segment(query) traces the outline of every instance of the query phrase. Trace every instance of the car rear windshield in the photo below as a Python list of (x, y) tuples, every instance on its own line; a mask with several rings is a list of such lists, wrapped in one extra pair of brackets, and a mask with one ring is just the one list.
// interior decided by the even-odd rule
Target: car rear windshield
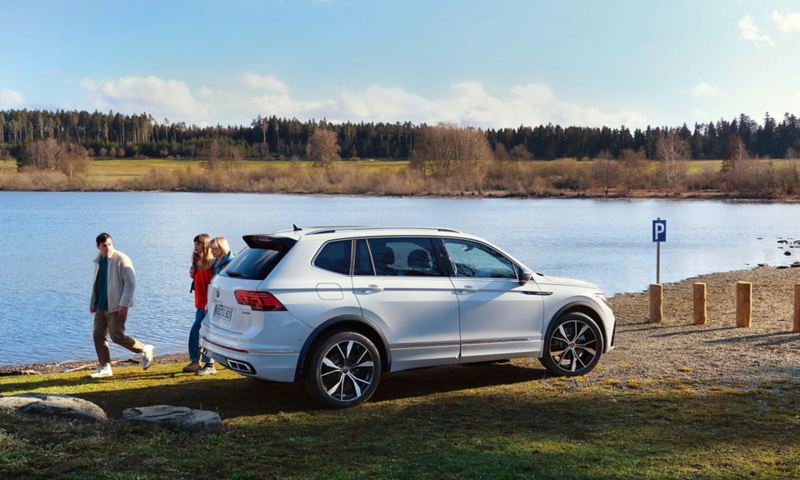
[(235, 257), (224, 271), (219, 274), (221, 275), (233, 278), (239, 278), (253, 280), (264, 280), (285, 255), (285, 250), (279, 250), (264, 248), (253, 248), (247, 247)]

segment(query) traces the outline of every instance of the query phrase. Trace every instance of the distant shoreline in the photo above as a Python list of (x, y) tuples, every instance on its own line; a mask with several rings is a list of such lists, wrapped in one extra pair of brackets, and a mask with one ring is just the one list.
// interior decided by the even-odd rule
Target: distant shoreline
[[(763, 181), (743, 182), (723, 173), (722, 160), (695, 160), (687, 163), (681, 181), (671, 187), (666, 183), (662, 162), (642, 160), (635, 174), (624, 173), (619, 165), (608, 166), (605, 160), (579, 160), (567, 158), (549, 161), (493, 161), (472, 169), (456, 170), (440, 177), (414, 167), (406, 160), (342, 160), (326, 167), (315, 166), (309, 161), (281, 161), (245, 160), (211, 168), (206, 160), (144, 159), (99, 159), (88, 162), (70, 176), (55, 170), (33, 170), (17, 171), (16, 162), (0, 159), (0, 191), (27, 192), (160, 192), (284, 194), (299, 195), (338, 195), (370, 197), (514, 198), (546, 198), (718, 200), (793, 203), (800, 202), (800, 181), (793, 172), (796, 167), (787, 160), (753, 161), (747, 168), (758, 168)], [(603, 166), (612, 169), (605, 173)]]

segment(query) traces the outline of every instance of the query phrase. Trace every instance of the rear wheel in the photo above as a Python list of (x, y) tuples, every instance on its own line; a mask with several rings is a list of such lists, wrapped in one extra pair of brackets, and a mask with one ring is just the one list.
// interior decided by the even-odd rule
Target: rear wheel
[(601, 331), (595, 321), (584, 313), (572, 312), (561, 317), (552, 324), (547, 333), (544, 354), (540, 361), (552, 374), (560, 376), (576, 376), (588, 373), (595, 367), (601, 356), (603, 348), (603, 343)]
[(366, 337), (356, 332), (337, 332), (316, 345), (311, 355), (304, 377), (305, 386), (310, 395), (318, 402), (327, 408), (346, 408), (366, 401), (374, 394), (380, 379), (382, 366), (379, 353), (373, 343)]

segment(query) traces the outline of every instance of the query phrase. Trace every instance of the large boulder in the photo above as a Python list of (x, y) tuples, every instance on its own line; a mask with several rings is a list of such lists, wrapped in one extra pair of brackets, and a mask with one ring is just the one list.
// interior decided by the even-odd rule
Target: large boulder
[(104, 410), (92, 402), (75, 397), (63, 395), (53, 395), (32, 393), (0, 398), (0, 410), (13, 411), (20, 413), (49, 416), (53, 416), (88, 421), (107, 421), (108, 417)]
[(191, 432), (208, 433), (224, 431), (224, 425), (218, 414), (210, 411), (191, 409), (187, 407), (164, 405), (130, 408), (123, 411), (121, 420), (135, 422), (160, 425), (170, 429)]
[(4, 397), (0, 397), (0, 411), (13, 412), (31, 403), (39, 402), (40, 400), (36, 398), (31, 397), (15, 396), (11, 396), (7, 397), (3, 396)]

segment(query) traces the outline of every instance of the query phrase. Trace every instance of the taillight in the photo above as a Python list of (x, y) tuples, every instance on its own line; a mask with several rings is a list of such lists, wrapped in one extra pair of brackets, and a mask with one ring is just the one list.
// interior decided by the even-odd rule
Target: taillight
[(234, 293), (238, 304), (250, 306), (254, 311), (285, 311), (286, 309), (282, 303), (269, 292), (237, 290)]

